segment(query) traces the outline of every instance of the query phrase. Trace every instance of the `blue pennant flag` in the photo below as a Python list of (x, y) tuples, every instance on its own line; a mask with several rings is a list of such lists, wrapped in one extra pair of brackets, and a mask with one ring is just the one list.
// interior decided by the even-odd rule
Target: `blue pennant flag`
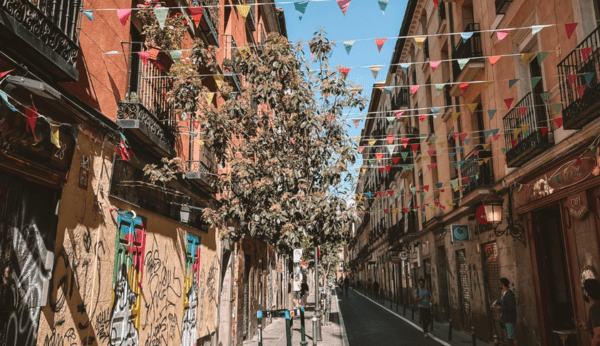
[(589, 73), (584, 73), (584, 77), (586, 82), (586, 85), (589, 87), (592, 80), (595, 74), (594, 72), (587, 72)]
[(385, 11), (388, 4), (388, 1), (390, 0), (378, 0), (379, 6), (383, 14), (385, 15)]
[(472, 139), (473, 138), (465, 138), (464, 141), (466, 145), (470, 145), (469, 144)]
[(403, 70), (404, 73), (406, 73), (408, 68), (410, 65), (409, 63), (401, 63), (400, 65)]
[(453, 158), (454, 156), (455, 158), (456, 153), (449, 153), (449, 157)]
[(497, 127), (496, 129), (492, 129), (491, 131), (492, 135), (497, 135), (499, 133), (499, 129)]
[(368, 198), (371, 198), (371, 194), (369, 191), (368, 193), (364, 193), (366, 194)]
[(306, 10), (309, 1), (300, 1), (294, 3), (294, 6), (298, 14), (299, 18), (299, 20), (301, 20)]
[(15, 112), (18, 110), (15, 107), (11, 105), (9, 101), (6, 93), (2, 90), (0, 90), (0, 97), (8, 107), (10, 109)]
[(91, 21), (94, 21), (93, 11), (85, 10), (83, 12), (86, 17)]
[(492, 120), (497, 111), (496, 109), (490, 109), (489, 108), (488, 113), (490, 120)]
[(486, 140), (487, 140), (490, 135), (491, 135), (492, 131), (490, 130), (484, 130), (483, 133), (484, 131), (484, 136)]
[(441, 189), (443, 185), (443, 181), (442, 183), (436, 183), (436, 187), (439, 189)]
[(518, 79), (510, 79), (509, 82), (509, 89), (513, 87), (511, 86), (515, 86), (513, 85), (515, 84), (520, 80)]
[(441, 108), (442, 107), (433, 107), (432, 106), (431, 111), (435, 117), (437, 115)]
[(472, 37), (473, 33), (474, 32), (464, 32), (459, 34), (461, 35), (461, 36), (463, 40), (463, 42), (465, 42), (470, 38)]
[(353, 40), (349, 40), (347, 41), (343, 41), (343, 43), (348, 55), (350, 54), (352, 47), (355, 41)]

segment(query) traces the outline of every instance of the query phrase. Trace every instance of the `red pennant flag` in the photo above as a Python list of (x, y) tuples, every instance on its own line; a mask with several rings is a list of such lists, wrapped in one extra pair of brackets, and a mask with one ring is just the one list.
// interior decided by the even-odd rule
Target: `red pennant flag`
[(578, 94), (580, 98), (582, 98), (586, 88), (586, 85), (583, 85), (576, 88)]
[(380, 198), (381, 197), (383, 196), (383, 192), (379, 191), (378, 190), (377, 194)]
[(340, 73), (344, 75), (344, 79), (349, 74), (350, 68), (341, 68), (339, 69)]
[(529, 106), (522, 106), (524, 107), (519, 107), (519, 109), (521, 116), (524, 116), (527, 111), (529, 108)]
[(11, 70), (3, 72), (0, 73), (0, 79), (11, 72), (15, 70), (14, 69), (12, 70)]
[(429, 169), (430, 170), (436, 167), (437, 167), (437, 163), (433, 163), (428, 165), (427, 165)]
[(386, 165), (385, 167), (387, 172), (389, 173), (391, 169), (391, 165)]
[(409, 140), (409, 138), (402, 138), (401, 140), (404, 147), (405, 148), (407, 147)]
[(469, 85), (469, 83), (467, 82), (465, 83), (460, 83), (459, 86), (462, 94), (463, 93), (464, 93)]
[(419, 145), (418, 143), (414, 144), (411, 144), (411, 146), (415, 154), (417, 152)]
[(567, 23), (569, 24), (565, 24), (565, 28), (568, 39), (570, 39), (572, 36), (578, 24), (576, 23)]
[(147, 66), (150, 55), (150, 52), (138, 52), (138, 54), (142, 61), (145, 67), (146, 66)]
[(436, 152), (436, 150), (428, 150), (428, 154), (429, 156), (433, 156)]
[(453, 139), (456, 139), (460, 133), (458, 132), (454, 132), (452, 133)]
[(378, 167), (381, 173), (383, 173), (383, 172), (385, 168), (386, 167)]
[(386, 136), (387, 140), (389, 144), (392, 144), (394, 140), (394, 136), (392, 135), (388, 135), (390, 136)]
[(437, 7), (438, 7), (439, 0), (433, 0), (434, 6)]
[(470, 182), (469, 181), (469, 177), (465, 177), (461, 179), (466, 183)]
[(395, 165), (398, 164), (399, 160), (399, 158), (392, 158), (392, 160)]
[(426, 119), (427, 115), (419, 115), (419, 120), (422, 122)]
[(580, 50), (582, 58), (583, 61), (587, 60), (587, 59), (592, 52), (593, 50), (593, 48), (591, 47), (587, 48), (583, 48)]
[(383, 153), (376, 153), (375, 155), (379, 163), (380, 161), (381, 163), (382, 156), (383, 158)]
[(507, 98), (509, 99), (504, 99), (504, 101), (508, 109), (512, 108), (511, 107), (511, 105), (514, 100), (514, 98)]
[(383, 46), (387, 39), (383, 38), (384, 39), (375, 39), (375, 42), (377, 46), (379, 52), (381, 52), (381, 50)]
[(400, 118), (404, 112), (403, 110), (398, 110), (394, 112), (396, 113), (395, 114), (397, 118)]
[(578, 76), (577, 74), (571, 74), (569, 75), (568, 76), (569, 86), (572, 86), (576, 80)]
[(461, 133), (460, 136), (461, 140), (463, 140), (463, 142), (468, 135), (468, 133)]
[(443, 193), (445, 190), (446, 189), (440, 189), (439, 191)]
[(403, 207), (402, 209), (403, 213), (408, 213), (409, 212), (408, 209), (409, 208)]
[(393, 190), (388, 190), (387, 193), (391, 196), (393, 196), (394, 192)]
[(198, 27), (201, 20), (204, 8), (205, 7), (189, 7), (189, 9), (196, 27)]
[(195, 129), (197, 130), (199, 125), (198, 121), (194, 120), (192, 121), (194, 128)]
[(423, 188), (427, 193), (429, 190), (429, 185), (424, 185)]
[(495, 66), (493, 65), (502, 57), (500, 56), (493, 56), (489, 57), (489, 58), (491, 65), (491, 66)]
[(384, 212), (387, 213), (389, 212), (389, 209), (384, 209)]
[(563, 126), (563, 118), (561, 117), (562, 118), (557, 118), (553, 119), (556, 124), (559, 128)]
[(476, 151), (473, 151), (473, 155), (478, 156), (479, 155), (479, 151), (478, 150), (474, 150)]
[(32, 109), (26, 108), (25, 109), (25, 114), (27, 118), (27, 128), (30, 128), (34, 137), (34, 138), (37, 142), (37, 139), (35, 135), (35, 129), (37, 121), (38, 113), (36, 107), (32, 103)]
[(544, 137), (548, 131), (549, 128), (547, 127), (541, 127), (541, 132)]
[(499, 134), (493, 136), (494, 141), (498, 140), (499, 139), (501, 135)]
[(444, 205), (440, 205), (440, 207), (444, 210), (445, 210), (445, 206)]
[(514, 147), (516, 144), (517, 140), (516, 139), (512, 139), (510, 140), (511, 144), (511, 147)]

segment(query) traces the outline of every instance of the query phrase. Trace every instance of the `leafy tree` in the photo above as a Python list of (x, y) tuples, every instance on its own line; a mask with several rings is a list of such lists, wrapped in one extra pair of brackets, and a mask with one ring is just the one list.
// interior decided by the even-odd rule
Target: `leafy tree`
[(213, 149), (218, 159), (228, 169), (228, 174), (220, 175), (216, 182), (222, 194), (222, 205), (217, 210), (205, 210), (205, 217), (212, 223), (225, 224), (230, 220), (237, 221), (239, 227), (233, 232), (224, 229), (223, 237), (233, 240), (248, 235), (285, 249), (316, 244), (340, 244), (349, 237), (349, 225), (356, 220), (356, 206), (347, 204), (341, 196), (346, 192), (342, 186), (353, 178), (347, 173), (347, 165), (355, 161), (355, 152), (347, 132), (348, 126), (344, 120), (344, 109), (354, 107), (365, 108), (366, 102), (357, 86), (329, 67), (332, 44), (319, 29), (309, 43), (310, 49), (321, 68), (313, 75), (309, 69), (309, 64), (303, 57), (302, 44), (293, 45), (285, 38), (273, 33), (267, 37), (262, 54), (252, 54), (247, 48), (236, 51), (226, 67), (243, 78), (243, 91), (223, 103), (219, 109), (209, 105), (199, 112), (199, 120), (209, 134), (206, 143)]

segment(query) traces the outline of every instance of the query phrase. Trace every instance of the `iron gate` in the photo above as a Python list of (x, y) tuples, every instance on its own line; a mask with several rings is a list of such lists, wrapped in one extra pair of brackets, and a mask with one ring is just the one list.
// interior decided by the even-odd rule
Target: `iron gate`
[[(500, 279), (500, 269), (497, 248), (497, 244), (493, 242), (484, 245), (483, 257), (484, 279), (488, 297), (488, 307), (495, 300), (501, 301), (501, 291), (498, 284)], [(500, 340), (504, 342), (504, 334), (502, 331), (500, 323), (500, 313), (497, 309), (492, 309), (491, 312), (493, 319), (492, 332), (499, 337)]]
[(469, 281), (469, 272), (465, 249), (461, 249), (456, 251), (457, 258), (458, 274), (459, 296), (460, 301), (462, 309), (461, 310), (461, 320), (463, 329), (469, 329), (471, 326), (471, 312), (470, 299), (471, 293)]

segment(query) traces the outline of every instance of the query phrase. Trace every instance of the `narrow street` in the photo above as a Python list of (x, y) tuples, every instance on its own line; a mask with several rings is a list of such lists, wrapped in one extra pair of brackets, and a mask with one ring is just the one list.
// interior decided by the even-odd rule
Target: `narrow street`
[(350, 288), (347, 299), (344, 295), (339, 295), (340, 299), (339, 303), (343, 318), (348, 339), (350, 346), (361, 346), (366, 345), (389, 346), (440, 345), (445, 345), (431, 338), (425, 338), (420, 328), (419, 329), (398, 317), (394, 314), (355, 291)]

